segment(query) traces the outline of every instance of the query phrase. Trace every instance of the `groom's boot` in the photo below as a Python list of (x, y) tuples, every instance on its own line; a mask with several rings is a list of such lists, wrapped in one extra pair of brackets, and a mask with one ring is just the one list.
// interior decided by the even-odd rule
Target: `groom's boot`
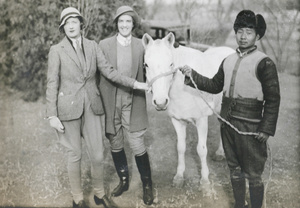
[(251, 207), (252, 208), (261, 208), (263, 204), (264, 192), (264, 185), (263, 183), (252, 185), (250, 182), (249, 187), (250, 195)]
[(237, 178), (235, 179), (231, 178), (231, 181), (235, 203), (234, 208), (242, 208), (246, 207), (245, 204), (245, 196), (246, 190), (245, 179), (243, 178)]

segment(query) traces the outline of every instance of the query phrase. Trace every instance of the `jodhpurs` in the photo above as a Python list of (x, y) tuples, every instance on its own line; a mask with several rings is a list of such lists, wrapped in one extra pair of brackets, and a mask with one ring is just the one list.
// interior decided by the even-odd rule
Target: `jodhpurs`
[(118, 89), (116, 97), (116, 108), (115, 112), (114, 123), (116, 131), (116, 135), (110, 135), (109, 137), (111, 148), (111, 150), (117, 152), (124, 148), (124, 137), (128, 140), (130, 147), (132, 151), (135, 156), (145, 154), (146, 150), (144, 143), (144, 135), (146, 131), (146, 129), (139, 131), (134, 132), (130, 132), (130, 118), (132, 103), (132, 96), (130, 93), (124, 92)]
[(71, 189), (73, 196), (78, 195), (82, 193), (81, 180), (81, 169), (82, 147), (82, 137), (86, 144), (87, 149), (88, 153), (91, 163), (91, 167), (92, 181), (95, 192), (99, 195), (104, 194), (103, 177), (103, 147), (102, 132), (100, 116), (94, 114), (91, 108), (89, 100), (86, 95), (84, 110), (82, 116), (78, 119), (67, 121), (62, 122), (65, 128), (65, 133), (58, 133), (60, 143), (66, 147), (68, 154), (68, 161), (67, 165), (68, 173)]

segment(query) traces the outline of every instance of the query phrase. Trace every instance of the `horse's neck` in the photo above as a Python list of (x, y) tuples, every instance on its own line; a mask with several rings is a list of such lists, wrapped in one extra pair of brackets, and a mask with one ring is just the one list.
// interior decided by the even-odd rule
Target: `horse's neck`
[(177, 67), (188, 65), (192, 67), (194, 67), (200, 63), (203, 62), (203, 52), (200, 51), (195, 49), (183, 46), (179, 46), (179, 47), (173, 50), (173, 55), (174, 65)]
[[(173, 61), (175, 69), (183, 66), (186, 65), (186, 62), (185, 62), (183, 57), (184, 53), (181, 47), (181, 46), (177, 48), (172, 49)], [(172, 90), (172, 89), (178, 92), (178, 91), (182, 90), (182, 85), (184, 81), (184, 75), (180, 72), (182, 71), (177, 70), (174, 74), (173, 77), (173, 81), (171, 87), (171, 92)]]
[[(183, 66), (187, 65), (189, 66), (202, 75), (211, 77), (212, 76), (212, 72), (210, 70), (209, 60), (205, 60), (205, 55), (201, 51), (194, 49), (182, 46), (179, 47), (173, 50), (173, 59), (175, 68), (183, 67)], [(184, 90), (184, 76), (178, 69), (176, 73), (174, 76), (174, 78), (172, 86), (173, 89), (176, 89), (176, 91)]]
[[(202, 75), (206, 76), (210, 78), (217, 72), (218, 66), (219, 65), (218, 60), (213, 58), (213, 56), (208, 56), (204, 53), (200, 51), (195, 49), (182, 46), (181, 46), (173, 50), (174, 64), (176, 68), (181, 67), (187, 65), (189, 66)], [(214, 65), (214, 62), (218, 62), (216, 63)]]

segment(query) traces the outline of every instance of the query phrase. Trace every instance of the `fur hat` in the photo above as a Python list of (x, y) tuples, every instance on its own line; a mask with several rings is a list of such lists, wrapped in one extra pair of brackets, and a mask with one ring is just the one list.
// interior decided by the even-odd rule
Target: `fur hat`
[(59, 29), (61, 29), (62, 25), (63, 27), (65, 23), (68, 18), (73, 17), (78, 17), (82, 18), (83, 23), (84, 22), (84, 18), (83, 17), (77, 9), (73, 7), (67, 7), (69, 8), (65, 8), (61, 13), (60, 18), (60, 24)]
[(236, 34), (239, 28), (251, 28), (255, 29), (256, 33), (259, 35), (259, 39), (260, 39), (264, 36), (266, 29), (266, 23), (262, 15), (259, 14), (255, 15), (255, 13), (250, 10), (241, 10), (243, 11), (239, 12), (234, 23), (234, 25), (233, 27)]
[(135, 25), (139, 24), (139, 17), (135, 11), (129, 6), (122, 6), (118, 8), (114, 17), (113, 22), (116, 23), (117, 19), (122, 15), (130, 15), (133, 19)]

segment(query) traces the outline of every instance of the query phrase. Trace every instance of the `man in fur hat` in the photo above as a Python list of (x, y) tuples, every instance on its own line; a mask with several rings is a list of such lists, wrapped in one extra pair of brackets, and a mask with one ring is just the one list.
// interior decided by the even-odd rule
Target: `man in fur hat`
[(274, 63), (267, 55), (257, 49), (256, 42), (264, 36), (266, 28), (266, 24), (262, 15), (259, 14), (255, 15), (251, 10), (243, 10), (237, 16), (233, 26), (238, 46), (235, 53), (224, 59), (216, 75), (211, 79), (202, 76), (188, 66), (185, 66), (180, 69), (185, 76), (185, 83), (193, 87), (191, 77), (195, 82), (198, 89), (212, 93), (219, 93), (223, 90), (223, 96), (221, 112), (221, 116), (242, 132), (253, 132), (257, 135), (244, 135), (237, 132), (225, 123), (221, 123), (221, 135), (224, 149), (227, 161), (230, 171), (230, 175), (235, 203), (234, 208), (240, 208), (247, 207), (245, 200), (246, 187), (245, 182), (246, 177), (249, 181), (250, 200), (252, 208), (258, 208), (262, 207), (264, 194), (264, 185), (261, 177), (267, 157), (267, 141), (270, 136), (274, 136), (277, 122), (280, 102), (280, 91), (277, 71)]
[(51, 46), (49, 54), (48, 64), (47, 85), (46, 97), (47, 101), (47, 117), (50, 123), (50, 126), (54, 128), (58, 136), (60, 142), (66, 149), (68, 158), (67, 165), (68, 174), (73, 198), (73, 207), (85, 208), (87, 205), (84, 200), (81, 180), (82, 137), (84, 138), (92, 165), (91, 173), (94, 190), (94, 200), (97, 205), (101, 204), (105, 207), (114, 207), (109, 198), (105, 195), (103, 181), (103, 150), (102, 127), (100, 117), (104, 112), (100, 95), (96, 82), (96, 71), (99, 70), (102, 75), (112, 82), (116, 82), (121, 86), (137, 89), (148, 90), (147, 84), (139, 82), (130, 77), (121, 75), (107, 62), (103, 53), (96, 42), (85, 38), (80, 34), (84, 26), (84, 19), (78, 10), (72, 7), (68, 7), (61, 12), (59, 30), (66, 35), (61, 42), (56, 45)]
[[(100, 84), (100, 89), (105, 111), (105, 132), (110, 142), (112, 156), (117, 173), (120, 179), (118, 186), (110, 193), (115, 197), (120, 196), (123, 192), (128, 190), (129, 186), (129, 174), (126, 156), (124, 149), (124, 139), (127, 139), (134, 155), (143, 186), (143, 200), (146, 205), (151, 205), (153, 201), (151, 171), (149, 157), (144, 142), (144, 137), (148, 124), (148, 119), (146, 105), (146, 99), (145, 92), (137, 91), (111, 82), (104, 77), (101, 77)], [(117, 9), (113, 22), (116, 26), (118, 33), (113, 36), (99, 42), (99, 44), (107, 59), (118, 71), (119, 73), (137, 80), (141, 82), (145, 82), (145, 75), (143, 67), (144, 57), (144, 49), (140, 40), (132, 36), (132, 31), (139, 23), (139, 18), (136, 12), (130, 6), (122, 6)]]

